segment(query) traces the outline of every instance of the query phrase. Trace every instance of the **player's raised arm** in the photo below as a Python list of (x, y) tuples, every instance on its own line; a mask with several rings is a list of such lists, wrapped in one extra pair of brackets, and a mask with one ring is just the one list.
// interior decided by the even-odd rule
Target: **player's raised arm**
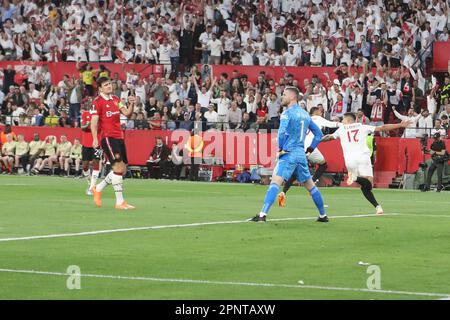
[(129, 96), (128, 98), (127, 105), (125, 105), (121, 102), (119, 103), (119, 107), (122, 114), (128, 117), (131, 116), (134, 110), (135, 100), (136, 102), (136, 97), (134, 96)]
[(318, 123), (324, 127), (331, 128), (337, 128), (343, 125), (341, 122), (331, 121), (328, 120), (322, 117), (319, 119), (320, 123)]
[(402, 123), (394, 124), (388, 124), (376, 127), (374, 131), (378, 132), (383, 131), (388, 131), (395, 130), (401, 128), (405, 128), (411, 125), (412, 121), (407, 120), (405, 121), (400, 122)]

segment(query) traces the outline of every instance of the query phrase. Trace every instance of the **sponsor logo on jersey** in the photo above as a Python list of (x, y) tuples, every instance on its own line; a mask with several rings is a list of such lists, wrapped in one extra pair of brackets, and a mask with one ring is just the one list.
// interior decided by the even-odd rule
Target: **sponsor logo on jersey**
[(106, 117), (112, 117), (113, 115), (120, 114), (120, 112), (118, 111), (113, 111), (115, 112), (111, 111), (107, 111), (106, 113)]

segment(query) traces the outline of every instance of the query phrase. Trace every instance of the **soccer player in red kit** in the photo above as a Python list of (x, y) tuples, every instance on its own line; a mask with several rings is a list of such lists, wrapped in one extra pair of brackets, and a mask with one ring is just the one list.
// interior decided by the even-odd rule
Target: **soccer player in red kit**
[(81, 137), (82, 151), (82, 155), (83, 175), (85, 178), (89, 178), (89, 164), (92, 163), (92, 173), (89, 180), (89, 186), (86, 192), (88, 195), (92, 195), (92, 190), (95, 185), (99, 175), (100, 171), (100, 167), (101, 149), (94, 149), (92, 145), (93, 141), (91, 130), (91, 120), (92, 116), (89, 109), (85, 108), (81, 115), (81, 125), (82, 133)]
[[(107, 185), (111, 184), (115, 192), (116, 200), (115, 209), (125, 210), (134, 209), (136, 208), (128, 204), (124, 201), (122, 192), (123, 190), (123, 176), (126, 172), (127, 157), (123, 134), (120, 121), (120, 117), (121, 113), (129, 118), (133, 112), (134, 106), (136, 99), (133, 95), (128, 97), (128, 106), (124, 105), (120, 99), (112, 94), (112, 84), (110, 79), (106, 77), (100, 77), (97, 81), (97, 86), (100, 94), (94, 99), (91, 111), (92, 118), (91, 121), (91, 130), (93, 141), (93, 148), (101, 147), (104, 153), (112, 165), (112, 169), (105, 179), (92, 189), (95, 204), (99, 207), (102, 205), (101, 192)], [(97, 134), (99, 130), (102, 138), (99, 143)]]

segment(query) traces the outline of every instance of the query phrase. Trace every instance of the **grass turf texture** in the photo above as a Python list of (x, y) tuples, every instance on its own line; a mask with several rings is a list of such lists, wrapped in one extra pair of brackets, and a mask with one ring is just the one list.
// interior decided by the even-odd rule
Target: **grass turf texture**
[[(47, 271), (65, 273), (69, 265), (78, 265), (85, 274), (279, 284), (297, 285), (300, 279), (307, 285), (366, 289), (367, 267), (358, 265), (359, 260), (380, 266), (382, 289), (414, 292), (449, 293), (450, 231), (449, 194), (375, 189), (375, 195), (387, 213), (401, 213), (393, 216), (332, 219), (333, 216), (373, 214), (374, 210), (363, 197), (359, 189), (321, 188), (331, 221), (327, 224), (305, 220), (213, 225), (127, 232), (23, 241), (0, 242), (0, 268)], [(1, 207), (0, 214), (0, 239), (19, 237), (137, 227), (237, 220), (244, 220), (259, 212), (266, 190), (265, 186), (231, 184), (136, 180), (125, 180), (125, 199), (138, 207), (133, 211), (118, 211), (114, 209), (114, 196), (111, 186), (104, 191), (102, 208), (95, 208), (91, 198), (84, 194), (87, 185), (85, 181), (52, 177), (10, 177), (0, 176)], [(239, 285), (181, 283), (81, 277), (81, 290), (67, 290), (66, 284), (67, 277), (47, 275), (0, 272), (0, 299), (435, 299), (440, 297), (303, 288), (255, 287)], [(313, 202), (303, 188), (294, 187), (288, 194), (286, 208), (272, 207), (269, 218), (312, 217), (317, 215)]]

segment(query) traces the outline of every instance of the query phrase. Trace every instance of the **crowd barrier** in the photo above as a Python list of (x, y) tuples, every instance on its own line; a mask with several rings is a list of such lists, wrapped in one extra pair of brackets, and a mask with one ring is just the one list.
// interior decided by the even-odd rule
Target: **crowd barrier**
[[(230, 132), (207, 131), (202, 133), (204, 144), (203, 153), (204, 157), (222, 158), (226, 168), (233, 168), (237, 165), (244, 165), (248, 167), (252, 165), (260, 165), (268, 167), (274, 166), (277, 149), (276, 133)], [(395, 172), (399, 174), (416, 172), (419, 168), (419, 164), (431, 156), (423, 154), (420, 139), (390, 138), (376, 137), (377, 149), (376, 160), (374, 168), (375, 172)], [(144, 130), (126, 130), (124, 133), (129, 162), (132, 165), (145, 165), (155, 144), (155, 138), (160, 136), (167, 145), (171, 146), (174, 140), (185, 146), (189, 137), (189, 132), (180, 130), (174, 131)], [(75, 128), (70, 129), (64, 128), (32, 127), (12, 127), (15, 134), (24, 134), (26, 141), (32, 141), (34, 133), (39, 133), (42, 140), (48, 135), (55, 135), (58, 139), (63, 133), (72, 143), (75, 138), (81, 138), (81, 129)], [(319, 149), (327, 159), (329, 172), (346, 172), (342, 151), (338, 141), (329, 141), (319, 145)], [(444, 139), (448, 150), (450, 150), (450, 139)], [(431, 144), (432, 140), (428, 140), (428, 149)]]

